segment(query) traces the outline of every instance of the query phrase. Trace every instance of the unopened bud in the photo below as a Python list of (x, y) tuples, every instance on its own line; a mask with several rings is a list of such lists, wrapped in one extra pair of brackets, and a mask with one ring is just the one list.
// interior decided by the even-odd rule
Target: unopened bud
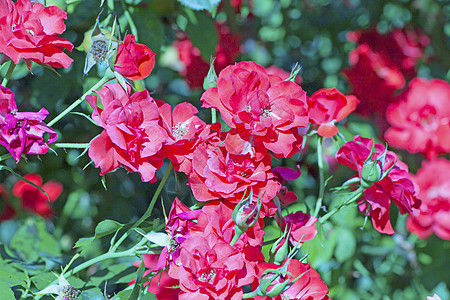
[(375, 160), (364, 163), (363, 167), (361, 171), (361, 185), (363, 188), (367, 188), (371, 187), (374, 183), (380, 180), (381, 180), (382, 174), (382, 170), (376, 158)]
[(213, 87), (217, 87), (217, 81), (218, 77), (215, 71), (214, 65), (215, 57), (212, 57), (210, 63), (210, 67), (208, 73), (204, 79), (203, 86), (204, 90), (208, 90), (208, 89)]

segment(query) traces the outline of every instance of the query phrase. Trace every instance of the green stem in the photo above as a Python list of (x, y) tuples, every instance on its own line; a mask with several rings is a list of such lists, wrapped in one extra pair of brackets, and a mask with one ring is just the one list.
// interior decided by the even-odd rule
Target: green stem
[(320, 183), (319, 194), (318, 198), (316, 202), (316, 205), (314, 213), (314, 217), (317, 218), (319, 212), (322, 205), (324, 194), (325, 189), (324, 180), (323, 158), (323, 154), (322, 139), (323, 139), (320, 135), (317, 140), (317, 159), (319, 171), (319, 181)]
[(89, 147), (89, 143), (56, 143), (52, 145), (56, 148), (67, 148), (80, 149), (84, 149), (88, 147)]
[(111, 74), (110, 72), (106, 72), (103, 78), (92, 87), (77, 100), (73, 103), (57, 116), (46, 125), (51, 127), (53, 125), (70, 112), (84, 101), (86, 96), (90, 94), (95, 90), (96, 90), (102, 86), (107, 82), (112, 79)]
[(0, 161), (2, 161), (12, 157), (13, 156), (9, 153), (8, 153), (6, 154), (5, 154), (1, 156), (0, 157)]
[(170, 163), (168, 167), (164, 176), (160, 182), (154, 195), (153, 196), (151, 201), (147, 210), (141, 218), (137, 221), (135, 223), (111, 248), (109, 252), (115, 252), (116, 250), (120, 245), (128, 236), (131, 232), (143, 222), (151, 215), (153, 208), (165, 184), (172, 169), (172, 164)]
[(16, 65), (11, 59), (7, 72), (6, 76), (3, 78), (2, 83), (1, 85), (5, 87), (6, 87), (11, 77), (15, 67), (16, 67)]
[(364, 188), (360, 187), (358, 189), (351, 193), (347, 199), (347, 200), (342, 201), (339, 205), (329, 212), (320, 218), (319, 220), (322, 224), (326, 221), (343, 207), (350, 205), (359, 199), (363, 194)]

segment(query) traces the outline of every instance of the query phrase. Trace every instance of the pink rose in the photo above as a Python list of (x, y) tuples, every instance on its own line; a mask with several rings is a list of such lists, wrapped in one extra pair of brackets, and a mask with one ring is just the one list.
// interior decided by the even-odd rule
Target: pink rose
[(113, 83), (105, 86), (102, 90), (97, 92), (103, 105), (103, 109), (97, 106), (97, 96), (89, 95), (86, 100), (94, 110), (92, 116), (93, 120), (104, 129), (99, 136), (95, 137), (91, 142), (88, 155), (101, 170), (100, 176), (110, 172), (122, 165), (130, 172), (138, 172), (144, 182), (156, 182), (155, 171), (163, 165), (162, 157), (159, 153), (163, 144), (167, 139), (167, 132), (161, 125), (161, 120), (159, 110), (155, 101), (146, 90), (129, 95), (131, 87), (126, 92), (119, 83)]
[(0, 52), (12, 59), (15, 64), (18, 64), (21, 59), (24, 59), (28, 66), (31, 67), (31, 61), (38, 63), (45, 64), (57, 68), (62, 67), (67, 68), (74, 61), (63, 52), (64, 49), (72, 50), (74, 46), (68, 40), (58, 37), (58, 34), (62, 34), (66, 28), (63, 21), (67, 18), (67, 13), (55, 6), (46, 7), (38, 2), (33, 4), (28, 0), (19, 0), (15, 3), (10, 0), (0, 0)]

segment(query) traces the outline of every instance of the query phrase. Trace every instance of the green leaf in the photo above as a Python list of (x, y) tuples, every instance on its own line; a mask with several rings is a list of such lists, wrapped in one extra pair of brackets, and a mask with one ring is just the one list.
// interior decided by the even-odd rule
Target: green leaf
[(130, 289), (126, 290), (124, 290), (118, 293), (117, 295), (117, 299), (120, 300), (127, 300), (129, 299), (132, 292), (132, 290)]
[(40, 219), (27, 219), (25, 223), (21, 226), (11, 241), (10, 247), (16, 250), (24, 260), (30, 262), (39, 260), (46, 256), (50, 256), (52, 257), (61, 255), (60, 247), (58, 242), (46, 229), (44, 220), (39, 218)]
[(105, 300), (105, 298), (102, 291), (98, 287), (94, 287), (86, 290), (83, 290), (78, 299), (83, 300)]
[(221, 0), (178, 0), (179, 2), (188, 7), (194, 10), (207, 10), (212, 13), (217, 7)]
[(31, 280), (38, 290), (41, 290), (45, 288), (59, 278), (53, 273), (51, 272), (47, 272), (45, 273), (41, 273), (37, 275), (31, 277)]
[[(19, 276), (22, 275), (24, 274), (17, 271), (19, 270), (14, 269), (16, 268), (6, 269), (6, 270), (2, 267), (0, 267), (0, 282), (4, 282), (10, 286), (23, 285), (25, 285), (25, 280), (24, 276)], [(11, 273), (11, 269), (13, 270)]]
[(0, 282), (0, 291), (1, 299), (8, 300), (10, 299), (13, 300), (15, 299), (14, 294), (9, 285), (1, 281)]
[(100, 222), (95, 229), (95, 238), (100, 238), (107, 235), (111, 234), (121, 229), (124, 225), (118, 222), (111, 220), (105, 220), (101, 222)]
[(200, 12), (195, 12), (190, 10), (186, 10), (187, 15), (189, 22), (187, 26), (186, 31), (188, 35), (194, 46), (199, 49), (202, 57), (205, 61), (209, 61), (211, 57), (215, 55), (215, 49), (218, 39), (216, 29), (212, 18), (204, 13)]

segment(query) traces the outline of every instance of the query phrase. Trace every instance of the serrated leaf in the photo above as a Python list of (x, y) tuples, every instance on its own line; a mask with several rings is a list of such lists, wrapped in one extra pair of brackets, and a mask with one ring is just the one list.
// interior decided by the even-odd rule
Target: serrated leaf
[(107, 235), (111, 234), (121, 229), (124, 225), (118, 222), (111, 220), (105, 220), (101, 222), (100, 222), (95, 229), (95, 238), (100, 238)]
[(95, 238), (94, 237), (91, 237), (87, 238), (80, 238), (75, 244), (74, 248), (84, 247), (90, 245)]
[(206, 10), (212, 13), (221, 1), (222, 0), (178, 0), (179, 2), (188, 7), (194, 10)]
[(199, 49), (202, 57), (205, 61), (209, 61), (211, 56), (215, 56), (215, 50), (218, 39), (216, 29), (213, 21), (211, 17), (206, 14), (202, 12), (194, 12), (188, 10), (187, 14), (189, 21), (187, 26), (186, 31), (193, 45)]

